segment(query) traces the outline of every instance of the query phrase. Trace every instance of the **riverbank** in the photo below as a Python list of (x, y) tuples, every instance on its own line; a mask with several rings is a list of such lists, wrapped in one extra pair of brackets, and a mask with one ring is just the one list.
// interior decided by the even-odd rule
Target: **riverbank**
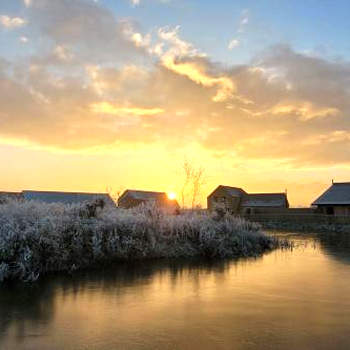
[(335, 240), (320, 240), (318, 236), (301, 234), (288, 237), (294, 249), (277, 249), (257, 259), (219, 260), (180, 259), (145, 261), (110, 264), (106, 268), (86, 269), (73, 274), (61, 273), (47, 275), (35, 283), (0, 283), (0, 349), (26, 350), (31, 349), (89, 349), (93, 346), (95, 350), (116, 349), (136, 350), (153, 349), (199, 349), (203, 350), (222, 349), (260, 350), (331, 349), (349, 349), (350, 300), (350, 242)]
[(297, 232), (312, 233), (316, 232), (321, 233), (329, 233), (336, 234), (334, 233), (343, 234), (350, 233), (350, 225), (348, 224), (321, 223), (311, 222), (302, 222), (304, 221), (296, 222), (286, 221), (280, 220), (282, 221), (267, 221), (259, 223), (264, 230), (275, 230), (291, 232)]
[(214, 215), (190, 213), (174, 216), (166, 215), (156, 208), (144, 207), (137, 210), (124, 210), (112, 208), (105, 208), (92, 216), (87, 213), (84, 206), (75, 206), (52, 204), (43, 204), (35, 202), (18, 202), (14, 201), (0, 206), (0, 281), (11, 280), (34, 281), (44, 274), (57, 271), (71, 271), (101, 264), (107, 264), (113, 261), (164, 258), (202, 258), (219, 259), (258, 256), (283, 244), (277, 238), (268, 236), (263, 233), (260, 225), (227, 215)]

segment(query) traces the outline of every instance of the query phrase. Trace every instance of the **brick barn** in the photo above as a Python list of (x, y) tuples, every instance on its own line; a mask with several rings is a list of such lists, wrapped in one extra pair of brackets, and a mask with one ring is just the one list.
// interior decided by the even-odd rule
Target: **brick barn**
[(334, 183), (319, 197), (311, 204), (317, 208), (317, 212), (322, 214), (340, 216), (350, 216), (350, 182)]
[(242, 189), (237, 187), (224, 186), (220, 185), (207, 197), (207, 206), (209, 210), (212, 210), (218, 206), (224, 207), (225, 209), (233, 214), (247, 215), (257, 213), (262, 213), (267, 210), (271, 209), (285, 209), (289, 208), (289, 204), (286, 193), (248, 193)]

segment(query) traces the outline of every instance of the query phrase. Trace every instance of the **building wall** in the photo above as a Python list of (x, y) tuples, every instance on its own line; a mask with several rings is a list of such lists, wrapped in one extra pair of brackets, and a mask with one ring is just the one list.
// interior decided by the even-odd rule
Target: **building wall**
[(339, 216), (350, 216), (350, 206), (338, 206), (334, 207), (334, 215)]
[(137, 200), (131, 197), (126, 196), (124, 197), (119, 199), (118, 202), (118, 207), (120, 207), (126, 209), (132, 208), (137, 206), (143, 203), (143, 201), (141, 200)]
[(350, 205), (346, 205), (342, 206), (341, 205), (337, 206), (328, 205), (326, 206), (318, 206), (317, 211), (317, 213), (328, 215), (341, 216), (350, 216)]
[(3, 204), (8, 202), (8, 200), (23, 200), (23, 197), (21, 193), (17, 192), (0, 192), (0, 204)]
[(229, 211), (232, 213), (238, 213), (239, 209), (240, 199), (239, 197), (235, 197), (228, 195), (226, 191), (222, 188), (219, 188), (213, 192), (207, 199), (207, 206), (209, 210), (214, 210), (216, 206), (223, 206)]
[(131, 196), (127, 196), (129, 195), (123, 197), (118, 200), (118, 207), (126, 209), (133, 208), (138, 206), (142, 204), (152, 203), (156, 204), (159, 208), (161, 208), (166, 212), (171, 214), (177, 212), (180, 208), (180, 207), (176, 200), (170, 200), (165, 197), (161, 199), (157, 200), (148, 200), (136, 199)]
[[(255, 208), (250, 208), (251, 209), (250, 213), (253, 214), (266, 215), (270, 214), (275, 215), (308, 215), (316, 213), (314, 208), (295, 208), (267, 207), (253, 207)], [(249, 208), (244, 207), (241, 211), (242, 216), (243, 215), (247, 215), (247, 209)]]

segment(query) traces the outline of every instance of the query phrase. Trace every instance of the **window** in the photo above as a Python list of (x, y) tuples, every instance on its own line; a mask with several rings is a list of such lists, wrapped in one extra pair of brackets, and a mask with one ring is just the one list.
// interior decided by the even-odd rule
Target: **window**
[(219, 200), (220, 203), (225, 203), (226, 202), (226, 198), (224, 197), (220, 197)]
[(329, 215), (334, 215), (334, 207), (326, 207), (326, 214)]

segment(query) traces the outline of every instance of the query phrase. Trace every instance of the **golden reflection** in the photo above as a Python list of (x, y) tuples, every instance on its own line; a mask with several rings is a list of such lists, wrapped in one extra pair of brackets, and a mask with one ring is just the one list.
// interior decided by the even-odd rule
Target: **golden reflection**
[[(315, 343), (321, 339), (329, 347), (335, 336), (344, 347), (348, 342), (348, 329), (350, 306), (348, 301), (350, 272), (349, 268), (350, 260), (338, 259), (338, 255), (344, 256), (345, 250), (338, 251), (337, 246), (329, 250), (328, 243), (301, 238), (296, 240), (296, 247), (292, 250), (277, 250), (260, 258), (215, 262), (146, 262), (131, 264), (119, 264), (104, 270), (76, 273), (73, 278), (69, 276), (49, 278), (40, 285), (38, 297), (29, 297), (27, 303), (20, 293), (14, 293), (13, 300), (18, 296), (23, 302), (2, 304), (1, 315), (10, 320), (0, 334), (0, 345), (20, 349), (21, 339), (25, 339), (26, 348), (78, 348), (84, 346), (98, 349), (107, 348), (160, 348), (168, 349), (170, 344), (176, 348), (199, 348), (203, 349), (224, 348), (248, 348), (241, 344), (282, 344), (280, 348), (290, 348), (288, 344), (292, 341), (294, 348), (305, 348), (305, 344)], [(33, 334), (46, 336), (28, 337)], [(0, 288), (0, 297), (5, 295)], [(47, 306), (50, 312), (45, 312)]]

